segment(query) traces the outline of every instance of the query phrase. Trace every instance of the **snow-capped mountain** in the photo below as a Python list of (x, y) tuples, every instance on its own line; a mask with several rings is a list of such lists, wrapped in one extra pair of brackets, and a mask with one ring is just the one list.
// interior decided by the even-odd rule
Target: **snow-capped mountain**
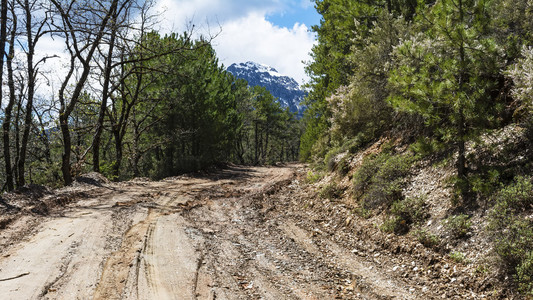
[(302, 101), (306, 94), (299, 86), (299, 85), (293, 78), (281, 74), (275, 69), (269, 66), (249, 61), (245, 63), (235, 64), (231, 65), (226, 69), (236, 77), (247, 80), (250, 86), (256, 86), (256, 85), (264, 87), (276, 98), (278, 98), (283, 107), (289, 107), (291, 112), (296, 112), (299, 117), (302, 116), (304, 108)]

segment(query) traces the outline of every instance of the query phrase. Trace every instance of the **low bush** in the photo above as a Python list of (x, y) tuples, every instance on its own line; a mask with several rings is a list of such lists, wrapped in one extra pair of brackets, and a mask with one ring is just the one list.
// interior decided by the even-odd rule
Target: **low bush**
[(402, 190), (405, 183), (405, 177), (409, 174), (414, 158), (409, 155), (392, 154), (388, 152), (383, 152), (377, 155), (371, 155), (365, 158), (361, 166), (353, 176), (354, 188), (354, 194), (356, 198), (359, 198), (361, 205), (370, 210), (380, 207), (388, 208), (393, 202), (403, 199)]
[(519, 290), (524, 294), (529, 296), (533, 296), (533, 251), (529, 251), (524, 259), (517, 268), (517, 280), (519, 284)]
[(336, 169), (337, 173), (341, 176), (346, 176), (350, 170), (349, 157), (349, 155), (345, 155), (338, 163)]
[(461, 263), (462, 264), (466, 263), (466, 257), (464, 253), (458, 251), (454, 251), (449, 254), (449, 256), (450, 258), (457, 263)]
[(307, 175), (306, 176), (306, 182), (307, 182), (311, 184), (318, 182), (322, 177), (322, 175), (318, 172), (308, 171)]
[(418, 224), (427, 218), (428, 214), (425, 199), (421, 197), (416, 197), (414, 198), (407, 198), (403, 200), (399, 200), (393, 203), (389, 212), (392, 215), (383, 223), (382, 229), (386, 232), (393, 232), (397, 234), (406, 234), (410, 229), (411, 224)]
[(440, 244), (441, 242), (439, 237), (438, 236), (431, 233), (424, 229), (418, 229), (413, 232), (414, 235), (421, 244), (428, 248), (437, 248)]
[(322, 198), (331, 199), (329, 200), (340, 198), (341, 194), (342, 194), (342, 190), (337, 187), (334, 183), (330, 183), (321, 188), (319, 195)]
[(459, 214), (461, 215), (456, 215), (449, 217), (444, 220), (444, 224), (451, 236), (458, 239), (466, 237), (470, 231), (472, 224), (469, 216), (464, 214)]
[(514, 275), (520, 290), (523, 294), (533, 295), (533, 287), (531, 283), (533, 276), (533, 222), (523, 217), (521, 213), (532, 210), (533, 202), (533, 186), (532, 179), (527, 177), (520, 176), (515, 178), (514, 182), (502, 188), (493, 198), (495, 204), (490, 213), (490, 221), (487, 228), (492, 238), (494, 245), (494, 251), (499, 256), (501, 270), (509, 274)]

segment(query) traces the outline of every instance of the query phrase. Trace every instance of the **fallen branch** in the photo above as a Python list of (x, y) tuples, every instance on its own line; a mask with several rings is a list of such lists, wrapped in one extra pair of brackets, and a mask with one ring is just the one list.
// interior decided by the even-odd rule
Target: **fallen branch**
[(0, 282), (5, 281), (6, 281), (22, 277), (30, 274), (30, 272), (25, 272), (27, 273), (23, 273), (19, 275), (12, 277), (1, 279), (0, 278)]

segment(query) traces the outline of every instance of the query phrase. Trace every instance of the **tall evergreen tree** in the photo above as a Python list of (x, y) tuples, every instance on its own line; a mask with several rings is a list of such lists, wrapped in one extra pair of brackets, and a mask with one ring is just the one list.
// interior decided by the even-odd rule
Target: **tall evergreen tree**
[(500, 106), (492, 94), (498, 86), (497, 73), (502, 66), (499, 49), (494, 41), (487, 33), (489, 1), (449, 0), (440, 0), (428, 7), (419, 19), (419, 33), (399, 45), (394, 51), (396, 66), (390, 76), (390, 86), (395, 92), (389, 99), (398, 110), (420, 114), (433, 132), (432, 141), (444, 145), (451, 145), (456, 149), (457, 157), (456, 165), (459, 189), (464, 200), (469, 190), (465, 143), (478, 136), (481, 131), (495, 121), (496, 111)]

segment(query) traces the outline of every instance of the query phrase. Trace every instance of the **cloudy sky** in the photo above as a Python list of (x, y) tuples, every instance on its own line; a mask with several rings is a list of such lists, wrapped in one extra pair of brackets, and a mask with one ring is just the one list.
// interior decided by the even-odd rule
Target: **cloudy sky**
[(217, 35), (213, 43), (215, 49), (220, 60), (226, 67), (233, 63), (252, 61), (269, 65), (275, 68), (281, 73), (291, 76), (301, 84), (307, 80), (302, 62), (310, 59), (309, 53), (315, 41), (315, 35), (309, 31), (311, 26), (319, 23), (320, 18), (315, 9), (311, 0), (157, 0), (155, 10), (161, 14), (160, 32), (183, 32), (188, 28), (188, 24), (195, 24), (195, 33), (206, 35)]

